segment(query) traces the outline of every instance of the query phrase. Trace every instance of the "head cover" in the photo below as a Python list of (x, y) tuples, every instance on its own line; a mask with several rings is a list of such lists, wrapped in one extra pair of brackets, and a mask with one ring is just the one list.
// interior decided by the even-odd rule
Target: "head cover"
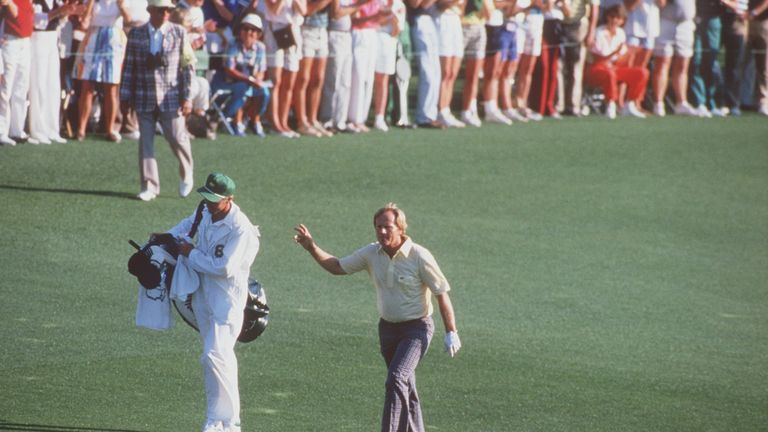
[(172, 1), (173, 0), (148, 0), (148, 7), (163, 8), (171, 8), (171, 9), (175, 8), (175, 6)]
[(259, 30), (263, 30), (262, 20), (258, 15), (254, 14), (248, 14), (241, 20), (240, 26), (247, 25), (257, 28)]
[(236, 186), (234, 181), (229, 177), (221, 173), (211, 173), (208, 177), (204, 186), (197, 189), (197, 192), (201, 194), (206, 201), (214, 202), (218, 202), (225, 198), (230, 197), (234, 194)]

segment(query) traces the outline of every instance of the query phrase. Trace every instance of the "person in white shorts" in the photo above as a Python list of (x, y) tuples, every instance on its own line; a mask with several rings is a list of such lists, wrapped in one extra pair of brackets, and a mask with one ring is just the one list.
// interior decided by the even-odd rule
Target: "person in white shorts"
[(518, 7), (527, 9), (523, 23), (517, 30), (517, 46), (520, 53), (520, 58), (516, 78), (515, 96), (519, 113), (529, 120), (540, 121), (542, 116), (528, 108), (528, 100), (533, 72), (538, 58), (541, 54), (544, 17), (542, 13), (543, 5), (543, 0), (521, 0), (516, 3)]
[(664, 100), (670, 79), (674, 96), (674, 112), (681, 115), (698, 116), (698, 111), (687, 102), (688, 78), (688, 67), (693, 54), (696, 7), (695, 0), (676, 0), (667, 4), (661, 11), (660, 36), (655, 40), (654, 58), (655, 56), (652, 80), (654, 103), (653, 111), (655, 115), (665, 116)]
[[(267, 58), (268, 74), (273, 84), (271, 111), (270, 118), (273, 128), (280, 136), (288, 138), (296, 138), (300, 136), (288, 126), (288, 116), (290, 111), (295, 83), (301, 57), (301, 36), (300, 27), (303, 22), (303, 17), (306, 13), (306, 0), (266, 0), (259, 3), (266, 20), (264, 35), (264, 40), (267, 50)], [(286, 48), (280, 48), (277, 44), (274, 32), (291, 26), (295, 44)]]
[(485, 27), (486, 19), (495, 8), (493, 0), (468, 0), (462, 20), (462, 25), (464, 45), (464, 82), (462, 100), (461, 120), (466, 124), (479, 128), (482, 124), (478, 116), (477, 99), (479, 84), (479, 79), (485, 59), (487, 42), (487, 36)]
[(461, 20), (466, 4), (466, 0), (438, 0), (437, 5), (439, 13), (437, 20), (439, 36), (439, 52), (441, 71), (440, 93), (438, 100), (438, 114), (437, 121), (446, 127), (465, 127), (465, 124), (454, 117), (450, 110), (450, 106), (453, 94), (454, 85), (460, 69), (464, 46)]
[[(660, 24), (659, 9), (665, 5), (668, 0), (631, 0), (624, 2), (627, 12), (627, 17), (624, 28), (626, 34), (628, 50), (627, 66), (648, 69), (649, 62), (652, 55), (656, 37), (658, 37), (660, 30)], [(617, 3), (622, 3), (622, 0), (610, 0), (600, 5), (607, 8)], [(619, 105), (623, 106), (626, 87), (623, 85), (619, 99)]]
[(389, 77), (395, 73), (396, 65), (398, 37), (404, 26), (406, 12), (404, 3), (400, 0), (383, 0), (384, 4), (382, 6), (384, 10), (391, 10), (391, 15), (382, 23), (377, 34), (379, 47), (376, 61), (373, 92), (374, 110), (375, 115), (374, 128), (386, 132), (389, 128), (385, 119), (385, 114), (388, 96)]
[(329, 51), (328, 34), (328, 19), (330, 0), (309, 0), (307, 4), (307, 15), (301, 28), (302, 36), (302, 57), (294, 93), (294, 112), (297, 123), (297, 129), (300, 134), (318, 137), (334, 135), (318, 122), (318, 113)]

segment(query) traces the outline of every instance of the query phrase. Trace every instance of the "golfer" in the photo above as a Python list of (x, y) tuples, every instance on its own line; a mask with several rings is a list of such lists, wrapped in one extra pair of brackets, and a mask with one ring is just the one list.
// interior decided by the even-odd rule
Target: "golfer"
[(393, 203), (389, 203), (374, 214), (373, 220), (377, 241), (361, 248), (347, 257), (339, 259), (318, 247), (307, 227), (301, 224), (295, 228), (294, 240), (307, 250), (319, 265), (331, 274), (344, 275), (366, 270), (370, 275), (377, 293), (377, 305), (380, 316), (379, 327), (380, 349), (388, 368), (385, 398), (381, 430), (386, 432), (401, 431), (423, 432), (424, 426), (416, 387), (415, 372), (421, 358), (425, 355), (434, 332), (433, 313), (431, 294), (436, 296), (445, 329), (445, 350), (453, 357), (461, 346), (455, 323), (454, 312), (448, 293), (450, 286), (431, 253), (425, 248), (413, 242), (406, 234), (406, 215)]

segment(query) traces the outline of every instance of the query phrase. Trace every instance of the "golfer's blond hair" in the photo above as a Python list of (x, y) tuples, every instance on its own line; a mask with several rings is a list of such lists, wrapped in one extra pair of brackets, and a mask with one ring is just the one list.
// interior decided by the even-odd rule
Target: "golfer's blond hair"
[(400, 209), (397, 206), (394, 202), (390, 202), (375, 212), (373, 219), (374, 226), (375, 226), (377, 218), (381, 215), (387, 212), (392, 212), (395, 217), (395, 224), (405, 235), (407, 227), (406, 214)]

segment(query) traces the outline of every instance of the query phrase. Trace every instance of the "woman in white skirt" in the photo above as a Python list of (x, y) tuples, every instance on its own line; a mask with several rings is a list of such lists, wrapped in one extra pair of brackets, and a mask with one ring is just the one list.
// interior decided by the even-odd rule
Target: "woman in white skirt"
[[(264, 42), (267, 50), (267, 58), (268, 74), (273, 83), (272, 101), (270, 115), (272, 127), (280, 136), (288, 138), (298, 138), (300, 135), (291, 129), (288, 124), (288, 119), (293, 98), (293, 92), (300, 65), (302, 44), (300, 30), (306, 10), (306, 0), (266, 0), (258, 4), (266, 19)], [(283, 31), (290, 28), (294, 39), (293, 45), (280, 47), (276, 39), (275, 32)]]
[(454, 87), (461, 65), (464, 47), (463, 34), (461, 20), (466, 4), (466, 0), (438, 0), (437, 6), (440, 11), (438, 19), (438, 27), (440, 43), (439, 51), (441, 70), (440, 92), (438, 102), (438, 116), (437, 121), (446, 127), (455, 127), (462, 128), (466, 125), (461, 121), (455, 118), (450, 109)]
[(34, 18), (34, 30), (31, 43), (31, 53), (36, 65), (31, 69), (29, 99), (29, 117), (30, 138), (43, 144), (60, 143), (67, 143), (60, 135), (61, 82), (60, 77), (60, 59), (58, 43), (59, 29), (63, 19), (73, 14), (81, 14), (86, 10), (84, 6), (73, 3), (66, 3), (62, 0), (33, 0)]
[(101, 112), (108, 140), (118, 143), (121, 139), (119, 133), (113, 129), (119, 107), (118, 92), (126, 43), (126, 36), (122, 28), (122, 21), (131, 21), (126, 0), (89, 0), (85, 14), (85, 24), (89, 23), (86, 35), (80, 45), (74, 68), (74, 78), (82, 81), (78, 103), (79, 114), (76, 138), (80, 141), (85, 138), (87, 125), (91, 112), (95, 85), (100, 84), (103, 90), (104, 100)]

